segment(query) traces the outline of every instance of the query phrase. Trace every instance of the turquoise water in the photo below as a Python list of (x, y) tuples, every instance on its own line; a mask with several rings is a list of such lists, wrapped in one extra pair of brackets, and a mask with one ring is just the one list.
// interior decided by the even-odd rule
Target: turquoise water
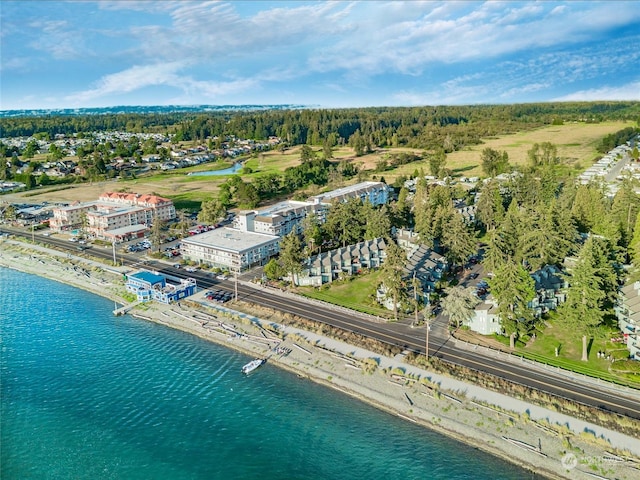
[(532, 474), (474, 449), (380, 411), (267, 364), (248, 378), (239, 372), (248, 357), (183, 333), (130, 317), (113, 317), (113, 304), (100, 297), (32, 275), (0, 268), (1, 376), (1, 479), (12, 479), (383, 479), (512, 479), (535, 478)]
[(187, 176), (210, 176), (227, 175), (236, 173), (243, 168), (243, 164), (241, 162), (237, 162), (233, 164), (233, 166), (225, 169), (195, 172), (190, 172)]

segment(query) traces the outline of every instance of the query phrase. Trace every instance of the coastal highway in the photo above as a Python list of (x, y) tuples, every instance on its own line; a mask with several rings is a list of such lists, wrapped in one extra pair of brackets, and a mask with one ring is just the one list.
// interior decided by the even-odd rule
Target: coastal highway
[[(548, 369), (542, 370), (525, 363), (513, 362), (501, 362), (481, 351), (465, 350), (456, 347), (444, 331), (433, 328), (430, 334), (430, 354), (443, 360), (503, 378), (512, 382), (530, 387), (600, 409), (620, 414), (640, 421), (640, 392), (627, 394), (603, 382), (585, 381), (574, 379), (565, 372)], [(290, 295), (285, 295), (239, 282), (237, 287), (240, 300), (296, 315), (302, 318), (327, 324), (409, 350), (425, 353), (425, 328), (411, 328), (406, 324), (377, 322), (360, 315), (334, 309)], [(234, 292), (235, 286), (233, 280), (219, 281), (201, 272), (189, 273), (181, 269), (176, 269), (162, 262), (146, 261), (146, 268), (179, 278), (191, 277), (196, 279), (200, 287), (219, 289)], [(77, 254), (77, 244), (61, 239), (36, 234), (38, 240)], [(86, 253), (110, 261), (113, 257), (112, 249), (94, 246)], [(118, 254), (118, 259), (129, 265), (140, 265), (140, 259), (134, 255)], [(9, 233), (31, 238), (31, 233), (16, 229), (2, 229)]]

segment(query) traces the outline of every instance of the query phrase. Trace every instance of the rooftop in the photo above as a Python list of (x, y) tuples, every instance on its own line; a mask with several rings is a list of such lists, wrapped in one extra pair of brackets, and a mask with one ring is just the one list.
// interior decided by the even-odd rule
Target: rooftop
[(240, 253), (264, 245), (270, 244), (281, 239), (276, 236), (251, 232), (246, 232), (226, 227), (221, 228), (183, 239), (182, 244), (210, 247), (214, 247), (218, 249), (236, 253)]
[(152, 285), (164, 282), (164, 277), (160, 275), (147, 271), (140, 271), (133, 274), (127, 275), (130, 277), (136, 278), (140, 280), (144, 281)]
[(332, 199), (341, 197), (345, 195), (353, 194), (360, 191), (374, 188), (379, 187), (386, 186), (384, 183), (380, 182), (365, 181), (363, 182), (341, 188), (324, 193), (311, 197), (311, 199), (318, 199), (321, 201), (331, 200)]

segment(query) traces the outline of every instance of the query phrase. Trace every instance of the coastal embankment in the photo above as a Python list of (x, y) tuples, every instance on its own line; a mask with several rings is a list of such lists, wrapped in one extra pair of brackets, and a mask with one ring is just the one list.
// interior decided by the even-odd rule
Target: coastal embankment
[[(258, 358), (266, 358), (267, 362), (357, 398), (404, 419), (428, 427), (550, 478), (592, 479), (597, 478), (637, 478), (640, 474), (640, 440), (491, 391), (408, 364), (401, 355), (391, 358), (311, 332), (292, 327), (276, 316), (253, 312), (250, 305), (230, 303), (228, 307), (208, 302), (201, 291), (188, 301), (172, 305), (144, 304), (133, 307), (129, 313), (139, 318), (179, 329)], [(124, 271), (89, 259), (14, 240), (4, 239), (0, 241), (0, 265), (60, 281), (112, 299), (120, 305), (127, 305), (122, 275)]]

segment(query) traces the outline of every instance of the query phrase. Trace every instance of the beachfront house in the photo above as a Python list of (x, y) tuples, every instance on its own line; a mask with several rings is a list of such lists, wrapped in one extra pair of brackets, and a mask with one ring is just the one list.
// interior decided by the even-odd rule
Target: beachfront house
[(138, 301), (145, 302), (153, 300), (167, 304), (178, 301), (194, 294), (197, 286), (195, 280), (191, 279), (182, 279), (178, 285), (167, 283), (165, 277), (159, 274), (144, 270), (127, 275), (127, 279), (125, 284), (127, 291), (135, 294)]

